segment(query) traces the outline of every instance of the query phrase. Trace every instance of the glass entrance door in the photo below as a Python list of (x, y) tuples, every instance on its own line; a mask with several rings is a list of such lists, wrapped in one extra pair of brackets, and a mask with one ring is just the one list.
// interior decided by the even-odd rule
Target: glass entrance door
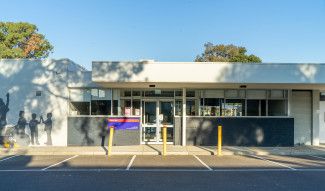
[(144, 109), (143, 116), (143, 141), (146, 142), (156, 142), (157, 140), (157, 117), (157, 103), (154, 101), (144, 101), (143, 106), (143, 111)]
[(143, 109), (142, 138), (143, 142), (148, 143), (161, 143), (162, 141), (162, 129), (163, 125), (167, 125), (167, 142), (173, 142), (174, 126), (173, 101), (155, 100), (150, 100), (146, 101), (143, 101), (142, 107)]

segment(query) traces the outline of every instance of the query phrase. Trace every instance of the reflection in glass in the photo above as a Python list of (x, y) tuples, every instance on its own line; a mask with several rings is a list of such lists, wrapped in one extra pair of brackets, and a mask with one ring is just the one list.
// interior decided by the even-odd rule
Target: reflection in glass
[(160, 102), (160, 114), (163, 115), (163, 118), (161, 122), (164, 124), (173, 124), (173, 107), (172, 102)]
[(156, 122), (156, 102), (145, 102), (145, 109), (144, 107), (145, 113), (145, 123), (148, 124), (155, 124)]
[(245, 113), (244, 107), (245, 103), (245, 100), (237, 99), (227, 99), (223, 105), (223, 116), (243, 116)]
[(221, 104), (222, 100), (219, 98), (202, 98), (201, 101), (201, 115), (204, 116), (221, 116)]

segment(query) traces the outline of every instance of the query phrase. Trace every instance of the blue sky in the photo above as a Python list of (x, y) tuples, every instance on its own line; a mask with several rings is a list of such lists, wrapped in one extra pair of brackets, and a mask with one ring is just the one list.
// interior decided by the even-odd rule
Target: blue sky
[(212, 0), (91, 0), (87, 1), (79, 0), (30, 0), (26, 1), (16, 0), (1, 0), (0, 21), (24, 21), (36, 24), (40, 30), (56, 48), (50, 58), (69, 58), (89, 69), (93, 60), (129, 60), (152, 59), (159, 61), (192, 61), (197, 55), (203, 51), (203, 46), (205, 42), (233, 44), (247, 47), (250, 53), (260, 56), (264, 62), (320, 62), (325, 63), (325, 0)]

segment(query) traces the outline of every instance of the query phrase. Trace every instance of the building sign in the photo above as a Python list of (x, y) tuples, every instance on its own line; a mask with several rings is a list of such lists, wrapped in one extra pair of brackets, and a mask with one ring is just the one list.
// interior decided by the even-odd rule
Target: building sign
[(108, 129), (111, 126), (113, 126), (115, 130), (138, 130), (140, 127), (140, 118), (138, 117), (111, 117), (107, 119), (108, 125)]

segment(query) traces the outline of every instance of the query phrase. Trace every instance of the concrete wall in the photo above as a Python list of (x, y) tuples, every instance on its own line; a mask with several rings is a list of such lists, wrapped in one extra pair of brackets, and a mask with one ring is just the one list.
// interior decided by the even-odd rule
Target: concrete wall
[(224, 117), (220, 118), (214, 117), (186, 117), (187, 129), (187, 145), (202, 145), (217, 146), (217, 126), (222, 124), (223, 140), (222, 139), (223, 145), (232, 146), (293, 146), (294, 142), (294, 119), (287, 117), (282, 118), (270, 117)]
[(186, 62), (93, 62), (92, 69), (92, 80), (96, 82), (148, 82), (157, 83), (161, 82), (188, 83), (258, 83), (301, 84), (325, 84), (325, 64), (308, 64), (264, 63), (259, 64), (235, 63), (206, 63)]
[[(25, 111), (25, 116), (28, 122), (31, 118), (31, 114), (36, 112), (38, 120), (41, 114), (45, 120), (47, 113), (52, 113), (53, 128), (52, 131), (52, 139), (53, 145), (59, 146), (63, 146), (67, 145), (67, 125), (68, 103), (68, 93), (67, 84), (69, 80), (69, 73), (74, 73), (76, 76), (76, 72), (83, 70), (81, 67), (71, 61), (66, 59), (56, 60), (33, 60), (26, 59), (14, 60), (12, 59), (8, 60), (4, 59), (0, 61), (0, 96), (6, 103), (6, 93), (9, 92), (9, 111), (6, 116), (8, 126), (16, 125), (18, 120), (18, 115), (21, 110)], [(44, 125), (40, 124), (38, 128), (39, 139), (40, 145), (46, 145), (43, 143), (47, 142), (46, 132), (44, 130)], [(18, 135), (18, 144), (27, 145), (29, 144), (29, 137), (25, 137), (24, 140), (20, 140)], [(29, 128), (27, 124), (25, 133), (30, 134)], [(36, 96), (36, 91), (41, 91), (41, 96)]]
[[(68, 146), (107, 146), (108, 142), (109, 130), (108, 132), (107, 126), (106, 117), (68, 117)], [(136, 130), (119, 130), (115, 131), (113, 141), (113, 145), (119, 146), (124, 145), (140, 145), (140, 129)]]

